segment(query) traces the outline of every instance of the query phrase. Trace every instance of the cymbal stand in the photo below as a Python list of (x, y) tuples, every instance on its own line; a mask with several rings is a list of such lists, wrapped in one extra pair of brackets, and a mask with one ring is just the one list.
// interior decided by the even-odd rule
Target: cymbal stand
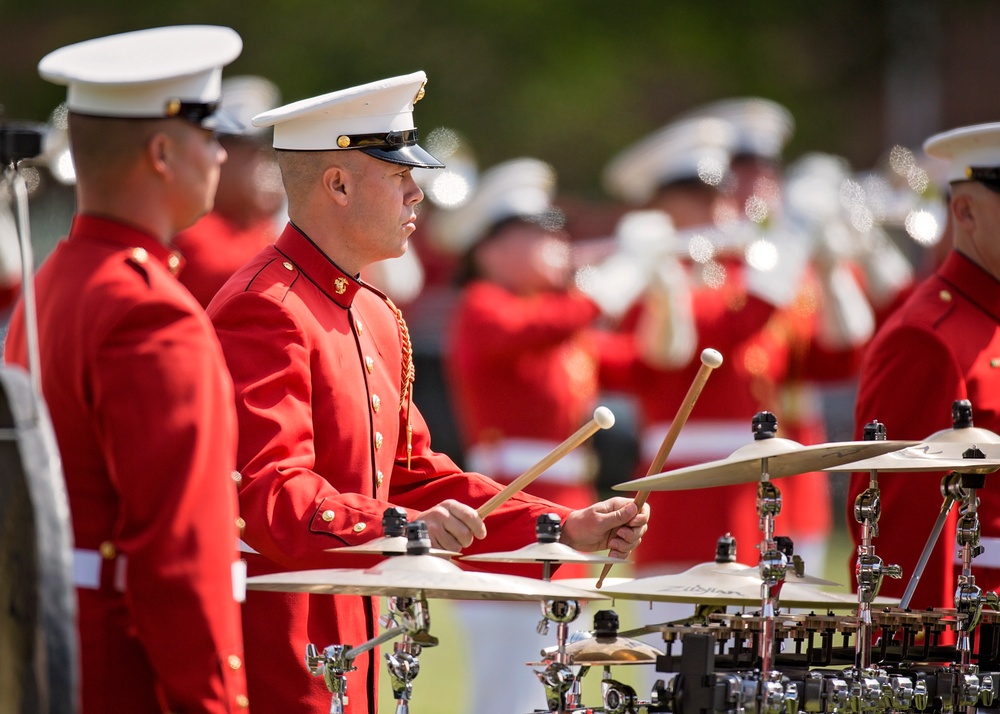
[(571, 668), (570, 656), (566, 651), (568, 636), (568, 624), (579, 617), (581, 610), (580, 602), (576, 600), (547, 600), (542, 603), (543, 618), (536, 627), (538, 634), (548, 635), (550, 621), (557, 623), (557, 647), (552, 660), (543, 671), (535, 671), (536, 675), (545, 687), (547, 703), (551, 711), (560, 713), (574, 709), (580, 705), (582, 670), (579, 675), (574, 674)]
[(422, 598), (389, 598), (390, 615), (382, 619), (384, 626), (392, 626), (381, 634), (356, 647), (345, 645), (330, 645), (320, 654), (314, 644), (308, 644), (306, 650), (306, 666), (313, 675), (323, 677), (328, 689), (333, 694), (329, 714), (344, 714), (347, 701), (346, 691), (347, 687), (346, 674), (355, 669), (353, 662), (356, 657), (399, 636), (404, 636), (404, 643), (396, 643), (393, 654), (386, 653), (390, 674), (393, 678), (393, 690), (397, 700), (397, 714), (409, 714), (408, 704), (412, 690), (412, 681), (420, 671), (417, 657), (421, 650), (421, 644), (432, 647), (438, 640), (428, 633), (430, 622), (426, 599)]
[(966, 498), (961, 486), (961, 476), (955, 472), (951, 472), (942, 479), (941, 490), (944, 500), (938, 516), (905, 590), (900, 603), (900, 609), (907, 609), (910, 603), (931, 555), (943, 529), (949, 515), (955, 503)]
[(412, 682), (419, 673), (419, 663), (418, 659), (423, 647), (437, 646), (439, 640), (429, 633), (430, 619), (426, 598), (392, 597), (387, 600), (389, 613), (381, 618), (384, 627), (395, 626), (400, 622), (404, 631), (402, 641), (394, 644), (393, 652), (384, 654), (389, 672), (393, 694), (397, 701), (396, 714), (409, 714), (409, 702), (412, 697)]
[[(871, 605), (880, 588), (883, 576), (899, 579), (903, 575), (899, 565), (885, 565), (883, 559), (876, 555), (873, 539), (878, 536), (878, 524), (881, 506), (877, 477), (877, 470), (873, 469), (870, 473), (869, 487), (856, 498), (854, 506), (854, 517), (862, 526), (862, 536), (858, 551), (855, 574), (858, 587), (858, 628), (856, 636), (856, 649), (855, 666), (859, 673), (870, 669), (872, 661), (872, 642), (873, 626), (871, 614)], [(886, 440), (885, 425), (876, 421), (865, 424), (863, 440), (870, 441)]]
[[(557, 623), (556, 633), (557, 647), (552, 660), (543, 671), (534, 671), (546, 689), (546, 700), (551, 711), (561, 713), (578, 707), (581, 697), (581, 680), (583, 671), (575, 675), (571, 668), (570, 657), (566, 651), (568, 636), (568, 625), (580, 616), (581, 606), (578, 600), (544, 600), (541, 604), (543, 617), (539, 622), (536, 628), (537, 633), (544, 636), (549, 632), (550, 622)], [(539, 543), (558, 542), (560, 537), (561, 522), (557, 514), (543, 514), (536, 520), (536, 536)], [(553, 561), (543, 560), (543, 581), (551, 581)]]
[(760, 639), (761, 676), (765, 678), (772, 668), (775, 642), (775, 613), (778, 606), (778, 595), (786, 573), (788, 563), (787, 558), (778, 548), (774, 533), (774, 519), (781, 509), (781, 492), (771, 481), (768, 473), (767, 458), (761, 458), (761, 480), (758, 486), (756, 503), (763, 537), (760, 547), (759, 570), (761, 579), (762, 617), (763, 628)]
[[(985, 551), (980, 542), (980, 524), (978, 516), (978, 503), (977, 490), (985, 485), (985, 476), (981, 474), (962, 474), (962, 487), (966, 492), (961, 515), (956, 526), (956, 537), (960, 550), (962, 569), (955, 595), (956, 619), (956, 646), (959, 656), (959, 664), (963, 673), (975, 672), (975, 668), (971, 663), (971, 633), (978, 624), (981, 618), (984, 601), (994, 609), (1000, 608), (1000, 599), (995, 592), (984, 592), (976, 583), (971, 569), (973, 559)], [(980, 455), (972, 458), (985, 458), (981, 451), (975, 449)]]

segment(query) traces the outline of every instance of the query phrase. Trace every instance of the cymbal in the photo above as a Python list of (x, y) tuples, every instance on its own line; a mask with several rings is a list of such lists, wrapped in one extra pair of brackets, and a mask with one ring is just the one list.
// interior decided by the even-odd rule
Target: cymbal
[[(827, 580), (814, 576), (804, 574), (800, 576), (793, 569), (788, 568), (785, 573), (784, 580), (786, 584), (793, 583), (842, 587), (841, 583)], [(731, 569), (720, 571), (725, 574), (756, 579), (759, 587), (761, 580), (758, 566), (747, 566), (741, 570)]]
[(286, 572), (252, 577), (247, 580), (248, 589), (287, 592), (300, 592), (318, 594), (346, 594), (371, 596), (424, 597), (433, 599), (488, 600), (546, 600), (550, 599), (589, 600), (607, 599), (606, 596), (574, 589), (552, 582), (516, 576), (465, 571), (448, 560), (430, 555), (405, 555), (387, 559), (370, 569), (330, 569)]
[[(589, 633), (575, 633), (583, 637), (567, 644), (565, 650), (571, 665), (595, 666), (655, 663), (656, 657), (663, 654), (660, 650), (639, 640), (617, 636), (613, 637), (595, 637)], [(551, 660), (558, 650), (556, 646), (545, 648), (542, 652), (545, 662), (531, 664), (539, 666)]]
[(649, 491), (682, 490), (756, 482), (761, 480), (763, 463), (766, 458), (767, 473), (772, 479), (821, 470), (915, 445), (914, 441), (865, 441), (837, 442), (805, 446), (792, 440), (774, 437), (754, 441), (738, 449), (725, 459), (677, 469), (614, 485), (612, 489), (622, 491)]
[[(407, 553), (407, 536), (388, 536), (375, 539), (365, 543), (353, 546), (346, 546), (324, 550), (326, 552), (348, 554), (367, 554), (398, 555)], [(458, 556), (457, 552), (431, 548), (428, 554), (443, 557)]]
[(536, 542), (513, 551), (462, 556), (462, 560), (488, 562), (530, 563), (535, 562), (570, 563), (621, 563), (628, 562), (620, 558), (576, 551), (568, 546), (559, 542), (540, 543)]
[(583, 577), (581, 578), (569, 578), (557, 580), (559, 583), (568, 587), (588, 592), (603, 593), (604, 589), (621, 585), (632, 582), (635, 578), (627, 577), (609, 577), (604, 579), (602, 588), (598, 589), (596, 585), (598, 577)]
[[(925, 472), (952, 471), (968, 473), (991, 473), (1000, 469), (1000, 444), (985, 442), (980, 445), (969, 442), (944, 440), (925, 442), (896, 451), (846, 464), (840, 467), (824, 469), (836, 471), (852, 471), (856, 472), (873, 470), (889, 472)], [(962, 454), (974, 445), (986, 455), (985, 459), (963, 458)], [(961, 430), (951, 429), (946, 433), (967, 432), (974, 430), (970, 428)]]
[[(739, 563), (723, 563), (709, 562), (694, 566), (680, 573), (640, 578), (618, 585), (605, 585), (599, 592), (616, 599), (687, 603), (702, 605), (737, 606), (741, 607), (762, 605), (761, 581), (745, 576), (746, 566)], [(853, 609), (857, 607), (857, 595), (848, 593), (835, 593), (819, 590), (817, 586), (789, 581), (782, 584), (778, 604), (787, 608)], [(898, 604), (898, 600), (887, 600), (885, 604)]]
[(964, 444), (968, 446), (975, 445), (981, 447), (986, 444), (1000, 444), (1000, 435), (987, 429), (969, 426), (941, 430), (927, 437), (926, 442), (933, 443), (949, 443)]

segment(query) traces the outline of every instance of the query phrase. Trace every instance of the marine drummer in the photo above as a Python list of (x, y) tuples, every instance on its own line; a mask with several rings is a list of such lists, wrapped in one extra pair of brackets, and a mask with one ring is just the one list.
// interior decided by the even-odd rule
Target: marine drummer
[[(410, 519), (426, 521), (434, 547), (473, 552), (508, 550), (533, 543), (536, 517), (551, 510), (561, 515), (563, 542), (580, 551), (609, 550), (624, 557), (637, 545), (646, 527), (648, 510), (638, 511), (631, 499), (613, 498), (576, 511), (522, 494), (515, 495), (484, 521), (474, 511), (502, 488), (483, 475), (462, 472), (449, 458), (431, 449), (429, 430), (412, 399), (413, 370), (410, 340), (404, 318), (388, 298), (357, 278), (362, 268), (404, 253), (423, 195), (410, 170), (443, 166), (418, 144), (412, 106), (424, 96), (425, 73), (415, 72), (295, 102), (255, 117), (255, 126), (271, 126), (287, 196), (290, 221), (275, 245), (266, 248), (230, 279), (208, 306), (235, 382), (240, 435), (238, 466), (242, 474), (239, 491), (244, 540), (260, 554), (247, 555), (251, 573), (344, 566), (343, 558), (323, 551), (380, 537), (382, 512), (390, 505), (406, 507)], [(378, 603), (363, 597), (250, 592), (244, 611), (250, 693), (258, 712), (323, 711), (331, 699), (321, 679), (311, 676), (302, 662), (307, 643), (359, 645), (377, 634)], [(357, 669), (348, 674), (348, 713), (375, 712), (377, 661), (372, 650), (354, 661)]]
[[(876, 419), (885, 423), (890, 439), (922, 439), (951, 426), (952, 401), (965, 398), (972, 402), (974, 426), (996, 432), (1000, 429), (1000, 242), (1000, 122), (954, 129), (928, 138), (923, 148), (929, 156), (946, 162), (951, 194), (947, 211), (954, 248), (936, 272), (924, 281), (876, 334), (862, 365), (854, 425), (859, 439), (865, 423)], [(902, 566), (903, 580), (882, 580), (882, 595), (901, 596), (921, 554), (921, 546), (934, 524), (942, 504), (939, 479), (932, 475), (882, 473), (879, 478), (882, 505), (880, 531), (874, 546), (884, 562)], [(939, 539), (910, 603), (913, 608), (953, 606), (957, 580), (954, 511)], [(987, 488), (978, 490), (983, 553), (974, 560), (977, 584), (990, 591), (1000, 587), (1000, 494), (987, 476)], [(868, 474), (854, 474), (848, 496), (848, 520), (855, 543), (860, 542), (860, 527), (851, 514), (856, 496), (868, 486)]]

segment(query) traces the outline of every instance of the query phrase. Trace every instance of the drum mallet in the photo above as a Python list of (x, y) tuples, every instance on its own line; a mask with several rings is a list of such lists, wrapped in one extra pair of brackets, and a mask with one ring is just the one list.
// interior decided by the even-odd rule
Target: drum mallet
[(593, 418), (512, 482), (477, 509), (477, 513), (481, 518), (485, 518), (512, 496), (524, 488), (554, 464), (588, 439), (600, 429), (608, 429), (614, 425), (615, 417), (611, 410), (603, 406), (599, 406), (594, 412)]
[[(647, 477), (661, 472), (673, 446), (676, 441), (712, 371), (722, 364), (723, 358), (720, 352), (711, 348), (705, 348), (701, 354), (701, 365), (670, 426), (658, 451), (647, 472)], [(649, 491), (639, 491), (635, 497), (635, 503), (640, 510), (645, 503), (649, 495)], [(613, 564), (605, 564), (596, 584), (597, 589), (601, 587)]]

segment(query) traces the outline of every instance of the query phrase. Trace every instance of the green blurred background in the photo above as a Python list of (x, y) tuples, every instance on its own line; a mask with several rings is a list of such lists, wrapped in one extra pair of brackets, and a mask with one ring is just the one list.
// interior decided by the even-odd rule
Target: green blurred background
[(1000, 29), (1000, 4), (993, 0), (836, 0), (832, 2), (781, 0), (621, 0), (617, 2), (590, 0), (243, 0), (174, 0), (169, 3), (139, 3), (132, 0), (45, 0), (19, 3), (1, 0), (0, 15), (5, 39), (0, 45), (0, 99), (8, 118), (42, 121), (63, 98), (64, 89), (40, 81), (34, 67), (45, 53), (65, 44), (105, 34), (164, 24), (205, 23), (230, 25), (242, 35), (246, 49), (227, 72), (263, 74), (279, 84), (286, 102), (421, 68), (429, 74), (428, 93), (416, 116), (424, 134), (434, 126), (447, 125), (467, 136), (483, 168), (518, 155), (538, 156), (555, 164), (563, 191), (600, 201), (599, 171), (613, 153), (694, 105), (725, 96), (761, 94), (789, 106), (798, 123), (788, 157), (811, 149), (844, 155), (857, 168), (871, 167), (892, 143), (914, 146), (939, 129), (999, 118), (994, 90), (1000, 77), (995, 43)]

